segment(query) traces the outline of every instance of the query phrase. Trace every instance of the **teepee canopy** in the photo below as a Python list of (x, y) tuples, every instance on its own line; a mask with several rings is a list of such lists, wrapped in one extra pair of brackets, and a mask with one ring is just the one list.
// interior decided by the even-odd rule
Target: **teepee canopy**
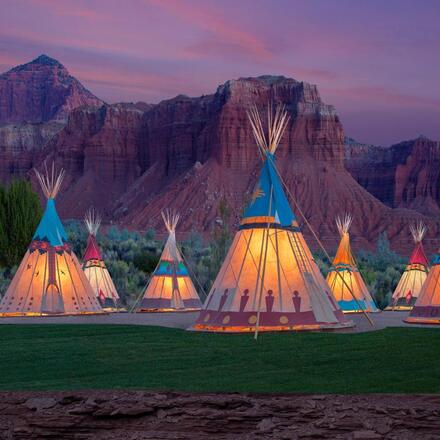
[[(333, 269), (337, 266), (340, 268), (346, 267), (351, 269), (357, 266), (353, 256), (351, 249), (349, 231), (353, 219), (351, 215), (346, 214), (341, 217), (336, 217), (336, 225), (341, 237), (341, 240), (336, 253), (335, 257), (333, 261)], [(343, 280), (339, 280), (343, 285), (345, 284), (341, 281)], [(347, 291), (348, 295), (351, 294)]]
[(336, 223), (341, 239), (332, 265), (327, 276), (327, 281), (332, 291), (334, 296), (342, 310), (346, 313), (360, 312), (364, 311), (371, 312), (377, 312), (378, 310), (370, 293), (357, 267), (351, 248), (349, 230), (354, 217), (347, 213), (342, 216), (336, 218)]
[(433, 260), (433, 264), (425, 280), (409, 316), (404, 320), (408, 323), (423, 324), (440, 324), (440, 249)]
[(86, 213), (84, 219), (84, 223), (89, 233), (86, 250), (84, 254), (83, 261), (96, 260), (103, 261), (100, 251), (99, 247), (96, 240), (97, 233), (99, 229), (101, 222), (101, 218), (99, 214), (91, 207)]
[(427, 277), (429, 263), (423, 248), (422, 241), (426, 231), (426, 226), (421, 222), (410, 225), (410, 231), (415, 243), (415, 247), (411, 255), (407, 265), (392, 296), (391, 303), (386, 310), (411, 310), (420, 294)]
[(422, 241), (426, 232), (426, 226), (421, 222), (410, 225), (410, 230), (416, 245), (410, 257), (409, 264), (419, 264), (428, 267), (429, 263), (423, 248)]
[(85, 213), (84, 222), (89, 233), (87, 244), (83, 259), (83, 269), (86, 276), (89, 281), (92, 288), (97, 299), (106, 310), (112, 311), (119, 308), (120, 299), (116, 288), (104, 261), (101, 255), (100, 249), (96, 238), (101, 222), (101, 216), (92, 207)]
[(284, 106), (277, 106), (274, 116), (271, 108), (268, 109), (268, 128), (267, 133), (264, 131), (259, 113), (256, 107), (252, 107), (248, 112), (248, 117), (253, 129), (254, 136), (264, 161), (263, 167), (257, 184), (254, 190), (251, 202), (245, 211), (242, 221), (242, 225), (250, 225), (245, 227), (252, 227), (251, 225), (256, 223), (272, 223), (277, 224), (282, 227), (291, 227), (296, 225), (296, 219), (289, 204), (283, 189), (275, 167), (275, 159), (274, 155), (289, 120)]
[(258, 110), (254, 107), (249, 110), (248, 116), (263, 163), (262, 170), (251, 201), (244, 213), (240, 226), (193, 329), (199, 331), (228, 332), (250, 332), (288, 330), (334, 329), (353, 326), (353, 322), (346, 320), (333, 297), (307, 246), (285, 195), (275, 164), (274, 154), (281, 139), (289, 118), (283, 106), (278, 106), (274, 114), (270, 105), (267, 119), (268, 127), (264, 129)]
[(41, 173), (35, 170), (36, 175), (42, 190), (47, 199), (46, 207), (41, 220), (33, 237), (33, 241), (40, 241), (49, 243), (52, 246), (63, 246), (68, 240), (67, 234), (66, 234), (55, 207), (55, 198), (59, 191), (64, 177), (64, 170), (62, 169), (58, 172), (56, 172), (54, 164), (52, 164), (51, 172), (48, 171), (45, 164), (45, 173)]
[(101, 313), (102, 309), (94, 296), (90, 285), (80, 266), (75, 254), (72, 250), (65, 232), (56, 210), (54, 199), (59, 191), (64, 174), (63, 170), (57, 173), (53, 164), (50, 174), (45, 168), (45, 174), (36, 172), (44, 193), (48, 199), (45, 211), (31, 243), (19, 267), (0, 304), (0, 316), (29, 315), (74, 314)]
[(179, 214), (166, 211), (161, 213), (164, 222), (169, 234), (158, 264), (143, 295), (138, 307), (136, 309), (137, 312), (147, 312), (151, 311), (158, 312), (200, 310), (201, 305), (199, 297), (190, 277), (188, 270), (179, 251), (177, 246), (175, 233), (177, 224), (179, 220)]

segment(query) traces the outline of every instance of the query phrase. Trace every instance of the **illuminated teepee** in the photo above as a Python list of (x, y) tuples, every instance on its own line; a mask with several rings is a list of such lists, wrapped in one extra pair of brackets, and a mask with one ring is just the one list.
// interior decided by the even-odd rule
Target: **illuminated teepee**
[(101, 223), (101, 218), (93, 209), (89, 209), (85, 216), (84, 222), (89, 233), (86, 250), (83, 259), (83, 270), (87, 277), (98, 300), (103, 308), (108, 309), (117, 309), (119, 306), (120, 299), (115, 286), (103, 259), (96, 239), (97, 233)]
[(254, 106), (248, 114), (263, 163), (261, 174), (250, 204), (245, 211), (241, 224), (193, 329), (203, 331), (226, 332), (249, 332), (267, 331), (333, 329), (354, 326), (342, 313), (308, 248), (283, 190), (275, 165), (275, 152), (288, 122), (288, 115), (280, 105), (273, 114), (271, 106), (268, 110), (268, 134), (264, 131), (258, 111)]
[(432, 266), (422, 287), (419, 295), (408, 317), (404, 321), (408, 323), (433, 324), (440, 324), (440, 249), (435, 256)]
[(332, 291), (334, 296), (342, 310), (346, 313), (360, 312), (364, 311), (369, 312), (379, 312), (358, 269), (351, 250), (349, 230), (352, 222), (352, 218), (348, 213), (342, 218), (338, 217), (336, 220), (337, 227), (341, 237), (341, 240), (334, 259), (333, 264), (327, 276), (327, 281)]
[(162, 216), (169, 234), (168, 238), (158, 264), (136, 311), (139, 312), (162, 312), (183, 311), (200, 310), (201, 302), (196, 290), (192, 282), (187, 268), (177, 247), (175, 231), (179, 219), (179, 215), (162, 212)]
[(53, 164), (51, 174), (47, 170), (44, 175), (36, 172), (39, 181), (47, 200), (46, 209), (29, 247), (7, 291), (0, 304), (0, 316), (35, 315), (85, 314), (103, 312), (94, 294), (91, 287), (71, 247), (55, 207), (55, 198), (60, 188), (64, 174), (63, 170), (57, 175)]
[(423, 285), (427, 277), (429, 269), (429, 263), (424, 251), (422, 241), (426, 231), (426, 227), (421, 223), (410, 226), (412, 235), (416, 245), (410, 257), (409, 262), (404, 272), (401, 277), (392, 297), (392, 301), (387, 310), (411, 310), (420, 294)]

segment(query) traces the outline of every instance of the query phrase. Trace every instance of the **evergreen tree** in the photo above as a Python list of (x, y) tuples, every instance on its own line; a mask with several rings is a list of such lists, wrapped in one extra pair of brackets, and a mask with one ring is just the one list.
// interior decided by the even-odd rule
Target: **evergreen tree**
[(219, 212), (220, 218), (217, 222), (217, 224), (213, 234), (210, 270), (212, 278), (217, 274), (225, 257), (229, 247), (231, 239), (231, 234), (229, 228), (229, 220), (231, 211), (225, 199), (221, 199), (219, 205)]
[(11, 183), (7, 189), (2, 188), (0, 192), (0, 263), (8, 268), (19, 264), (31, 240), (42, 214), (41, 204), (37, 195), (32, 189), (31, 185), (28, 181), (20, 180), (16, 180)]
[(4, 186), (0, 185), (0, 266), (5, 266), (6, 262), (4, 258), (4, 252), (8, 244), (8, 238), (7, 225), (6, 221), (7, 217), (6, 213), (7, 209), (7, 192)]

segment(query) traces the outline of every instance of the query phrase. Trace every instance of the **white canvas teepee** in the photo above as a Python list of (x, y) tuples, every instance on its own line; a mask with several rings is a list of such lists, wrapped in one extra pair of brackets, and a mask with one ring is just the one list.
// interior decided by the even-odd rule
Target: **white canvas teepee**
[(120, 299), (117, 290), (101, 255), (100, 249), (96, 239), (97, 233), (101, 224), (101, 217), (93, 209), (89, 209), (85, 215), (84, 222), (89, 233), (87, 244), (83, 259), (83, 270), (87, 277), (98, 300), (103, 308), (107, 310), (117, 310), (120, 306)]
[(432, 266), (422, 287), (419, 295), (408, 317), (404, 321), (408, 323), (417, 324), (435, 324), (440, 325), (440, 249), (435, 256), (433, 261)]
[(345, 216), (336, 218), (337, 227), (341, 237), (341, 240), (334, 259), (333, 264), (327, 276), (327, 281), (332, 291), (334, 296), (342, 310), (346, 313), (360, 312), (364, 311), (369, 312), (378, 312), (376, 305), (358, 269), (351, 250), (349, 230), (353, 220), (351, 215), (345, 213)]
[(429, 269), (429, 264), (423, 246), (422, 241), (426, 231), (425, 225), (421, 222), (410, 226), (410, 230), (415, 243), (415, 247), (410, 257), (408, 264), (399, 281), (393, 294), (390, 306), (385, 310), (411, 310), (420, 294), (423, 285), (426, 281)]
[(7, 291), (0, 304), (0, 316), (74, 314), (100, 313), (102, 310), (83, 271), (71, 247), (55, 207), (55, 198), (60, 188), (65, 173), (61, 170), (58, 174), (52, 164), (52, 171), (44, 174), (36, 173), (47, 200), (47, 204), (43, 216), (25, 255)]
[(199, 310), (201, 306), (200, 300), (196, 290), (192, 282), (187, 268), (177, 247), (176, 240), (176, 227), (179, 220), (179, 215), (168, 212), (162, 212), (163, 219), (169, 234), (159, 262), (148, 285), (136, 311), (141, 312), (148, 312), (153, 311), (157, 312), (180, 311)]
[(309, 250), (285, 195), (275, 165), (275, 153), (289, 120), (287, 112), (279, 105), (274, 113), (269, 106), (267, 118), (268, 127), (265, 131), (258, 111), (254, 106), (248, 114), (263, 164), (262, 171), (251, 201), (245, 212), (239, 229), (200, 313), (193, 330), (220, 332), (249, 332), (283, 330), (335, 329), (354, 326), (342, 313)]

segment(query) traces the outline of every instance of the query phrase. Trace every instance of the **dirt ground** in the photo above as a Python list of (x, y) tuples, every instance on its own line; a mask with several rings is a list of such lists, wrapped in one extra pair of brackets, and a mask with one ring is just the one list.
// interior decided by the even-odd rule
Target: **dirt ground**
[(0, 393), (0, 438), (13, 440), (52, 439), (104, 440), (215, 439), (233, 440), (276, 439), (296, 440), (301, 439), (326, 439), (339, 440), (346, 439), (429, 440), (440, 439), (440, 396), (410, 395), (254, 395), (232, 394), (193, 394), (133, 391), (83, 391), (79, 392), (44, 392)]
[[(104, 324), (141, 325), (147, 325), (169, 327), (185, 329), (190, 327), (195, 321), (198, 316), (198, 312), (175, 312), (173, 313), (115, 313), (100, 315), (88, 315), (57, 317), (26, 317), (0, 318), (0, 324)], [(369, 315), (375, 324), (372, 326), (363, 314), (351, 314), (347, 316), (354, 321), (357, 326), (352, 329), (342, 330), (345, 332), (361, 332), (379, 330), (388, 327), (413, 327), (417, 325), (404, 323), (403, 319), (408, 316), (408, 312), (399, 312), (385, 311)]]

